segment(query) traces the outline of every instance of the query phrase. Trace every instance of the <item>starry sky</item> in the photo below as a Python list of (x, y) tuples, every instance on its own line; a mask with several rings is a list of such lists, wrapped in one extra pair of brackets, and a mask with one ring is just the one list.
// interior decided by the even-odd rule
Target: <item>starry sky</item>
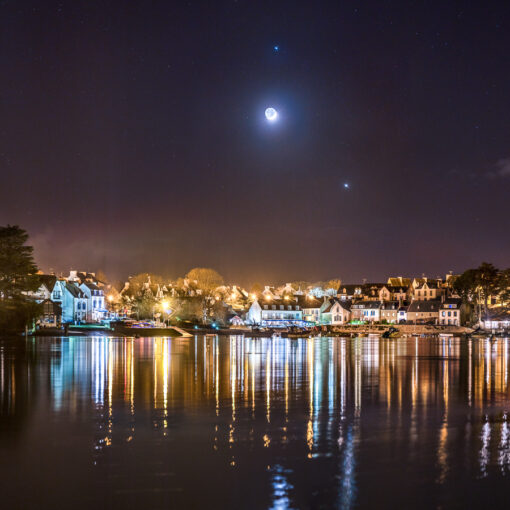
[[(62, 0), (57, 2), (0, 0), (0, 224), (18, 224), (29, 231), (39, 265), (45, 270), (102, 270), (116, 279), (145, 270), (176, 278), (195, 266), (215, 267), (230, 282), (248, 283), (341, 278), (346, 282), (384, 280), (390, 275), (444, 275), (448, 270), (461, 271), (486, 259), (501, 267), (510, 267), (509, 203), (510, 191), (510, 7), (506, 2), (376, 1), (105, 1)], [(263, 113), (268, 106), (278, 110), (278, 122), (268, 123)]]

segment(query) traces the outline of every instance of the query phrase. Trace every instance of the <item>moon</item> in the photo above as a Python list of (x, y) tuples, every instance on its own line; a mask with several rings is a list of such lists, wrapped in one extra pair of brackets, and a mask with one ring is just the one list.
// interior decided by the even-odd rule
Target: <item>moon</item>
[(265, 116), (268, 121), (272, 122), (276, 121), (278, 116), (278, 112), (272, 107), (268, 107), (265, 111)]

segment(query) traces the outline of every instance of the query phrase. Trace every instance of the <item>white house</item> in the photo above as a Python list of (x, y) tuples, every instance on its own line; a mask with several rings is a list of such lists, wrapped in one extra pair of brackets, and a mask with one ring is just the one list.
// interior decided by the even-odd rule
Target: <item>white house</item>
[(444, 325), (453, 325), (460, 326), (461, 316), (461, 312), (462, 300), (455, 298), (447, 298), (441, 305), (439, 312), (439, 324)]
[(78, 322), (87, 320), (88, 301), (87, 297), (81, 289), (75, 283), (60, 279), (56, 281), (52, 294), (51, 300), (59, 304), (62, 310), (62, 323)]
[(319, 324), (321, 321), (321, 309), (324, 304), (324, 300), (318, 298), (311, 294), (303, 295), (296, 296), (297, 302), (300, 307), (302, 311), (302, 316), (303, 320), (315, 324)]
[(358, 320), (368, 322), (376, 322), (380, 320), (380, 310), (381, 304), (377, 301), (360, 301), (352, 304), (351, 309), (351, 320)]
[(104, 318), (107, 313), (104, 292), (104, 290), (96, 285), (97, 284), (84, 281), (79, 287), (88, 300), (87, 314), (86, 319), (87, 321), (98, 322)]
[(399, 323), (407, 321), (407, 315), (408, 305), (403, 305), (405, 306), (400, 306), (397, 312), (397, 322)]
[(259, 325), (267, 327), (285, 327), (295, 325), (303, 326), (303, 318), (302, 311), (296, 299), (292, 298), (286, 299), (270, 299), (267, 295), (260, 304), (255, 300), (252, 304), (247, 314), (247, 320), (250, 324)]
[(322, 309), (321, 318), (321, 323), (331, 325), (340, 325), (348, 323), (350, 321), (351, 315), (350, 302), (337, 298), (331, 298), (326, 302), (326, 306)]
[(487, 317), (483, 319), (480, 324), (483, 329), (489, 330), (493, 330), (510, 329), (510, 308), (502, 307), (494, 308), (488, 310)]

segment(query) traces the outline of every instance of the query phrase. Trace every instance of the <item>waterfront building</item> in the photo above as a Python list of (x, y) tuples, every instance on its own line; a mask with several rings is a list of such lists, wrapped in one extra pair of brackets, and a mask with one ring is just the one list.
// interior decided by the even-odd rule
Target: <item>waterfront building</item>
[(376, 322), (380, 320), (380, 311), (381, 303), (378, 301), (360, 301), (352, 304), (351, 309), (351, 321)]
[(407, 305), (403, 305), (399, 307), (397, 311), (397, 321), (398, 323), (402, 323), (407, 321), (407, 311), (409, 306)]
[(433, 301), (428, 299), (426, 300), (414, 300), (409, 306), (407, 312), (407, 321), (414, 323), (431, 323), (435, 324), (438, 322), (439, 312), (442, 303), (439, 301)]
[(487, 312), (486, 318), (483, 316), (480, 322), (480, 327), (487, 330), (510, 330), (510, 308), (506, 307), (498, 307), (496, 308), (490, 308)]
[(398, 312), (400, 305), (399, 301), (386, 301), (381, 304), (380, 310), (380, 320), (385, 321), (389, 323), (396, 323), (399, 321), (398, 316)]
[(51, 300), (61, 306), (62, 312), (62, 323), (68, 323), (85, 321), (87, 320), (88, 298), (76, 283), (67, 281), (63, 279), (58, 279), (55, 284), (52, 294)]
[(27, 293), (28, 296), (34, 299), (37, 303), (41, 303), (47, 300), (51, 299), (53, 290), (57, 279), (55, 275), (37, 274), (40, 281), (39, 287), (36, 291)]
[(446, 298), (441, 304), (439, 311), (439, 324), (444, 325), (452, 325), (461, 326), (461, 314), (462, 300), (459, 298)]
[(247, 322), (254, 325), (259, 325), (265, 327), (275, 327), (302, 326), (306, 323), (303, 322), (303, 314), (301, 309), (295, 298), (281, 299), (277, 298), (271, 299), (268, 295), (259, 303), (257, 299), (253, 302), (247, 314)]
[(108, 312), (106, 309), (104, 292), (103, 288), (98, 287), (95, 283), (86, 281), (79, 286), (79, 287), (88, 300), (87, 314), (86, 319), (87, 321), (98, 322), (104, 318)]
[(38, 323), (41, 327), (59, 327), (61, 323), (62, 317), (62, 310), (61, 306), (57, 303), (55, 303), (49, 299), (45, 299), (42, 303), (42, 314), (39, 318)]
[(342, 325), (348, 323), (351, 319), (351, 302), (337, 298), (331, 298), (326, 301), (326, 305), (321, 312), (321, 323), (327, 325)]
[(305, 295), (295, 295), (296, 300), (302, 311), (303, 320), (308, 322), (312, 324), (321, 324), (321, 310), (324, 306), (325, 300), (317, 298), (317, 297), (311, 294)]

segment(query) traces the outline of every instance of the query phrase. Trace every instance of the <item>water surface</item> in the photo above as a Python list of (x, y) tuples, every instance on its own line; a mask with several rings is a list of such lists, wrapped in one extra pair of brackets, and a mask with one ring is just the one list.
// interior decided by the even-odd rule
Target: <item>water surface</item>
[(3, 509), (68, 508), (156, 509), (249, 508), (447, 508), (508, 507), (510, 488), (510, 441), (509, 340), (465, 340), (450, 338), (385, 340), (378, 337), (360, 338), (274, 339), (233, 337), (157, 338), (133, 339), (71, 337), (0, 340), (0, 474)]

